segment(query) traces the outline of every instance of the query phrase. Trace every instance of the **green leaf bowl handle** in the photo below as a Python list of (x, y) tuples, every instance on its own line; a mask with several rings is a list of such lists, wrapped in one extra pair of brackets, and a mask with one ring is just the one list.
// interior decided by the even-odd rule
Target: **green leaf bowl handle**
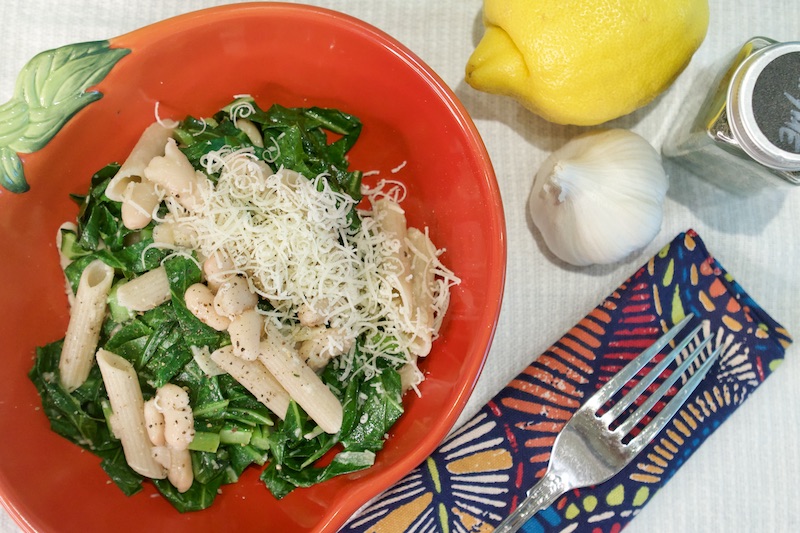
[(61, 128), (81, 109), (90, 103), (102, 98), (102, 93), (87, 90), (103, 80), (120, 59), (131, 52), (127, 48), (111, 48), (108, 41), (95, 41), (68, 45), (39, 53), (25, 65), (18, 76), (13, 97), (0, 107), (0, 185), (12, 193), (23, 193), (30, 190), (19, 154), (36, 152), (46, 145)]

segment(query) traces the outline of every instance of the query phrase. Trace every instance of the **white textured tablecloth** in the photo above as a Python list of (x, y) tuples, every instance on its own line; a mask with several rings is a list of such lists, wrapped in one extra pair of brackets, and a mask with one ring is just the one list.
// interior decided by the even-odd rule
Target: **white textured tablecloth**
[[(794, 335), (800, 334), (800, 188), (781, 197), (763, 196), (747, 199), (733, 197), (688, 174), (673, 171), (662, 230), (652, 244), (629, 260), (612, 266), (571, 269), (551, 260), (525, 212), (533, 175), (546, 155), (581, 130), (552, 125), (528, 113), (513, 101), (475, 91), (463, 82), (464, 66), (482, 31), (481, 18), (482, 0), (398, 0), (383, 2), (370, 0), (309, 1), (356, 16), (393, 35), (428, 63), (460, 97), (480, 130), (494, 164), (505, 207), (508, 233), (508, 263), (506, 293), (495, 340), (482, 376), (461, 420), (465, 420), (648, 258), (681, 231), (696, 228), (710, 250), (756, 300)], [(800, 531), (800, 517), (792, 488), (800, 476), (800, 400), (800, 347), (790, 347), (786, 362), (707, 442), (625, 530), (631, 533), (751, 532), (788, 533)], [(71, 43), (109, 38), (170, 16), (228, 2), (209, 0), (15, 0), (4, 3), (0, 39), (0, 102), (10, 97), (18, 70), (38, 52)], [(800, 40), (800, 3), (796, 0), (711, 0), (711, 24), (706, 40), (678, 81), (652, 105), (611, 125), (632, 129), (659, 148), (671, 122), (679, 115), (692, 82), (701, 72), (752, 36), (765, 35), (781, 41)], [(9, 516), (0, 510), (0, 532), (19, 531)]]

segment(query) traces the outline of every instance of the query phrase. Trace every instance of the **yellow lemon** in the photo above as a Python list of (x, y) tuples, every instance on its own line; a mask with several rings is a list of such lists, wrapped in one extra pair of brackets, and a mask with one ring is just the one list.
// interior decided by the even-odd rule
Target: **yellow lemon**
[(706, 35), (709, 16), (708, 0), (484, 0), (484, 22), (486, 31), (466, 65), (466, 81), (477, 90), (514, 97), (530, 110), (548, 120), (559, 124), (596, 125), (629, 113), (647, 104), (668, 87), (686, 66)]

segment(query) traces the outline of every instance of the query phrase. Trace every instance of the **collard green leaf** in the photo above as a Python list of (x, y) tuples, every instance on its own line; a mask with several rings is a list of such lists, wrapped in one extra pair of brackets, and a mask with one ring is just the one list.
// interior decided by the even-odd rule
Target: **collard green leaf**
[(106, 349), (124, 358), (133, 364), (137, 371), (141, 369), (143, 365), (142, 360), (144, 351), (150, 335), (154, 331), (140, 320), (137, 319), (116, 330), (105, 345)]
[[(269, 437), (272, 461), (262, 473), (261, 478), (272, 493), (279, 499), (298, 487), (307, 487), (339, 475), (367, 468), (374, 463), (375, 453), (382, 448), (388, 431), (403, 412), (401, 400), (402, 389), (399, 372), (388, 366), (368, 383), (360, 376), (353, 378), (342, 393), (343, 397), (344, 420), (340, 432), (336, 435), (321, 433), (311, 438), (315, 424), (296, 403), (291, 402), (284, 421), (278, 423)], [(339, 386), (338, 370), (329, 365), (322, 375), (322, 380)], [(327, 465), (317, 466), (319, 460), (334, 448), (338, 450)]]
[[(265, 147), (274, 144), (279, 148), (274, 164), (295, 170), (311, 178), (323, 173), (330, 175), (330, 181), (334, 189), (343, 191), (356, 200), (361, 199), (361, 171), (348, 171), (349, 163), (345, 157), (360, 135), (363, 126), (358, 118), (335, 109), (315, 108), (288, 108), (275, 104), (266, 113), (258, 112), (249, 117), (254, 123), (260, 123), (265, 137)], [(340, 137), (332, 141), (328, 132)]]
[(225, 472), (220, 472), (206, 484), (194, 482), (186, 492), (180, 493), (167, 479), (157, 480), (152, 481), (164, 497), (181, 513), (203, 510), (210, 506), (213, 502), (217, 494), (218, 489), (225, 481)]
[(203, 323), (187, 309), (184, 298), (185, 291), (193, 284), (200, 282), (201, 278), (201, 272), (194, 260), (181, 256), (176, 256), (166, 260), (163, 264), (166, 270), (171, 292), (171, 302), (186, 344), (198, 347), (208, 347), (212, 352), (224, 343), (229, 343), (227, 334), (219, 332)]
[[(201, 169), (200, 160), (205, 153), (227, 145), (234, 149), (245, 146), (252, 147), (257, 155), (272, 166), (274, 170), (283, 167), (299, 172), (308, 178), (327, 173), (331, 186), (336, 190), (343, 191), (356, 200), (361, 198), (360, 188), (362, 175), (361, 171), (350, 171), (346, 156), (360, 135), (363, 123), (356, 117), (335, 109), (313, 107), (309, 108), (290, 108), (275, 104), (265, 112), (250, 98), (239, 98), (209, 119), (203, 121), (188, 116), (176, 129), (176, 137), (185, 144), (183, 152), (197, 169)], [(246, 118), (258, 125), (264, 137), (264, 148), (254, 147), (249, 139), (234, 123), (230, 115), (235, 107), (245, 103), (254, 109)]]
[(372, 379), (369, 384), (359, 383), (358, 392), (355, 398), (349, 396), (345, 405), (345, 409), (356, 413), (358, 421), (341, 440), (347, 450), (367, 450), (376, 451), (382, 448), (387, 433), (403, 412), (402, 399), (402, 388), (399, 373), (388, 367)]
[(87, 400), (87, 396), (95, 396), (99, 388), (96, 375), (91, 376), (87, 383), (71, 395), (59, 383), (58, 363), (63, 342), (58, 341), (37, 349), (37, 355), (34, 367), (29, 373), (29, 377), (37, 388), (42, 399), (42, 406), (50, 421), (52, 430), (85, 449), (95, 452), (112, 449), (120, 445), (110, 434), (98, 404), (93, 397)]
[(192, 360), (192, 353), (181, 337), (181, 333), (179, 328), (175, 328), (170, 331), (170, 336), (162, 345), (158, 347), (156, 354), (151, 358), (145, 366), (147, 375), (152, 375), (152, 382), (154, 387), (159, 387), (169, 382), (188, 362)]
[(198, 452), (192, 454), (192, 463), (196, 483), (211, 484), (217, 482), (223, 483), (226, 477), (225, 471), (229, 466), (229, 456), (227, 446), (216, 452)]
[(117, 446), (113, 451), (98, 454), (103, 458), (100, 465), (114, 482), (123, 492), (126, 496), (130, 496), (139, 492), (142, 488), (143, 477), (131, 469), (126, 462), (121, 446)]
[(190, 402), (193, 407), (195, 420), (206, 418), (220, 418), (229, 404), (229, 400), (224, 394), (219, 385), (219, 377), (206, 375), (194, 360), (183, 366), (182, 371), (176, 376), (174, 381), (187, 389), (190, 395)]
[(273, 462), (262, 472), (261, 478), (276, 498), (280, 499), (286, 496), (296, 487), (309, 487), (340, 475), (365, 469), (373, 465), (375, 460), (375, 452), (367, 451), (352, 452), (344, 451), (336, 454), (328, 465), (320, 468), (305, 468), (298, 470), (282, 465), (279, 469), (277, 464)]

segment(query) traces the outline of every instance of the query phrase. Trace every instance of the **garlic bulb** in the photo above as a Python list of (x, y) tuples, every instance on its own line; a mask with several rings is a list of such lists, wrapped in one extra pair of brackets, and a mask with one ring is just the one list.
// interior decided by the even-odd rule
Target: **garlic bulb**
[(572, 140), (550, 155), (536, 174), (528, 205), (530, 214), (550, 250), (563, 261), (579, 266), (614, 263), (650, 243), (661, 229), (663, 203), (668, 186), (668, 180), (658, 153), (645, 139), (630, 131), (621, 129), (591, 131)]

